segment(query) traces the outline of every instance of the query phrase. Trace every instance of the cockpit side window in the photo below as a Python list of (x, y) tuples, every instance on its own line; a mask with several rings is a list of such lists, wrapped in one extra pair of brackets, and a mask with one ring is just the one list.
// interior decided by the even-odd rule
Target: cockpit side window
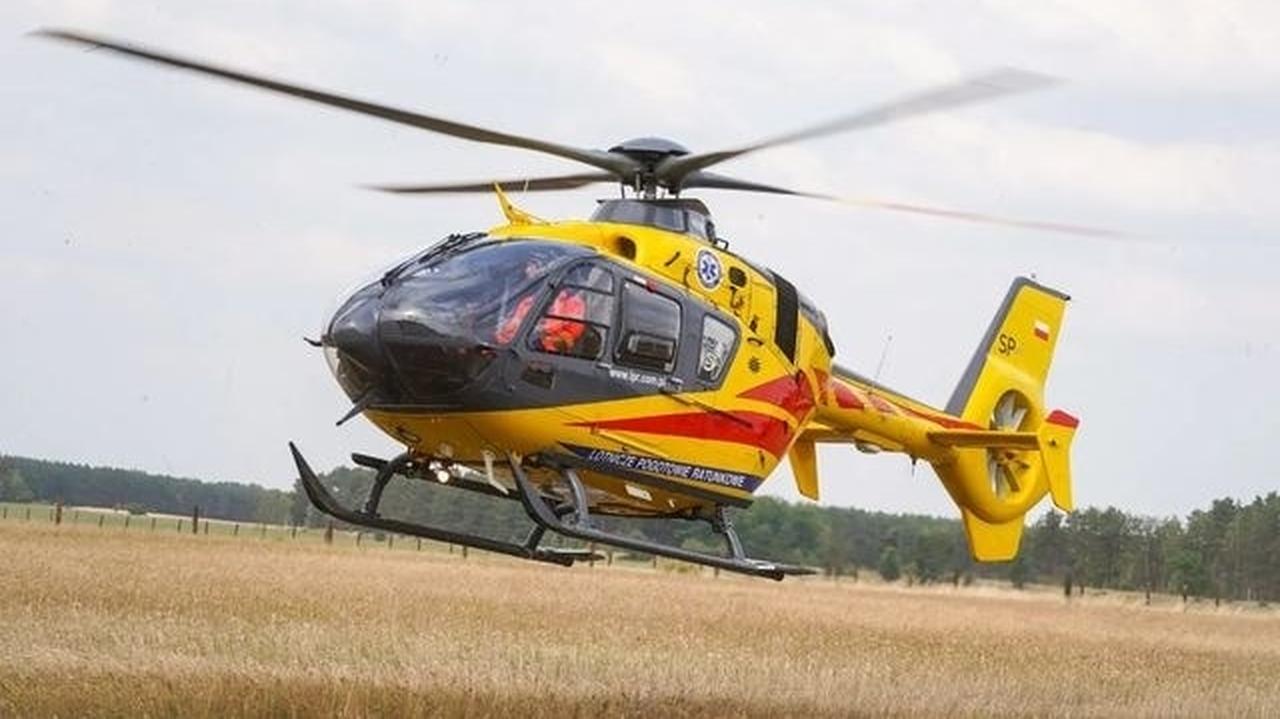
[(595, 263), (584, 263), (571, 269), (560, 282), (552, 299), (530, 333), (528, 341), (530, 348), (544, 352), (586, 359), (599, 359), (606, 343), (614, 312), (613, 275), (607, 268)]
[(662, 372), (671, 372), (674, 368), (678, 352), (678, 341), (681, 325), (681, 306), (677, 301), (661, 294), (645, 285), (632, 281), (624, 281), (622, 289), (622, 315), (620, 325), (620, 336), (614, 359), (620, 364)]

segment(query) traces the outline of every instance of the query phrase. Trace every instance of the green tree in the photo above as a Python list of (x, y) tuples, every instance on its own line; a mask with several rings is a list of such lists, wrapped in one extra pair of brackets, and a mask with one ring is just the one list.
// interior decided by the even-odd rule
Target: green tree
[(882, 552), (878, 566), (879, 573), (884, 580), (889, 582), (893, 582), (900, 578), (902, 573), (899, 559), (896, 547), (889, 545)]
[(1021, 552), (1009, 563), (1008, 574), (1009, 580), (1014, 588), (1021, 589), (1031, 580), (1033, 573), (1027, 552)]
[(1031, 545), (1023, 550), (1029, 554), (1035, 572), (1039, 575), (1057, 578), (1062, 577), (1069, 567), (1070, 553), (1069, 538), (1063, 524), (1063, 514), (1051, 509), (1047, 513), (1040, 517), (1027, 534)]
[(4, 501), (24, 503), (34, 500), (34, 495), (21, 474), (17, 469), (9, 466), (0, 465), (0, 501)]
[(1171, 558), (1171, 581), (1173, 590), (1184, 597), (1191, 596), (1203, 596), (1209, 593), (1211, 584), (1209, 574), (1200, 553), (1190, 549), (1181, 549)]

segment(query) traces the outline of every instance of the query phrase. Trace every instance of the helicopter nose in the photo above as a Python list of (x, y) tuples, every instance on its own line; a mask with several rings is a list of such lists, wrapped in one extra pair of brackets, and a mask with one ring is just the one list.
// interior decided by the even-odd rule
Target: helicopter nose
[(475, 320), (442, 291), (446, 299), (430, 295), (431, 285), (427, 283), (383, 285), (378, 282), (355, 293), (343, 303), (330, 321), (323, 343), (329, 367), (350, 399), (358, 404), (445, 403), (456, 401), (456, 394), (478, 380), (495, 359), (496, 351), (484, 342), (473, 326)]
[(331, 368), (345, 391), (354, 400), (364, 395), (387, 374), (387, 368), (378, 334), (378, 327), (380, 302), (376, 294), (361, 292), (348, 299), (331, 320), (327, 334), (326, 346), (332, 350), (328, 354)]

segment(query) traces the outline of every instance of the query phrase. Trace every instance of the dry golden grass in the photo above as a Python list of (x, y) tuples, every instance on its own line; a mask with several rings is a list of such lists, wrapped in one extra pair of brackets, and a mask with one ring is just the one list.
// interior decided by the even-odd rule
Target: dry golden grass
[(569, 569), (520, 563), (472, 553), (469, 560), (436, 552), (389, 551), (382, 545), (331, 548), (318, 543), (120, 531), (8, 521), (0, 531), (0, 716), (366, 716), (504, 715), (508, 716), (895, 715), (1280, 715), (1280, 616), (1272, 612), (1182, 611), (1180, 607), (1144, 608), (1101, 599), (1067, 604), (1058, 596), (986, 590), (913, 590), (816, 580), (783, 582), (598, 567)]

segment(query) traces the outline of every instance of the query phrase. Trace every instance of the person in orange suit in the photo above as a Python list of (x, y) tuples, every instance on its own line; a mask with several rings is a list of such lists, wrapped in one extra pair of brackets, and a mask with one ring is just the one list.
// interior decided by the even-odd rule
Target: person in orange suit
[[(586, 327), (580, 320), (585, 318), (586, 308), (585, 301), (579, 292), (567, 288), (559, 291), (547, 311), (548, 316), (540, 324), (534, 342), (537, 347), (549, 353), (568, 354), (584, 333)], [(535, 295), (527, 295), (521, 299), (494, 336), (497, 341), (504, 345), (512, 340), (534, 303)]]
[(548, 317), (540, 323), (541, 333), (537, 340), (544, 351), (560, 354), (570, 354), (585, 330), (584, 320), (586, 312), (586, 305), (581, 293), (571, 289), (562, 289), (557, 294), (547, 312)]

